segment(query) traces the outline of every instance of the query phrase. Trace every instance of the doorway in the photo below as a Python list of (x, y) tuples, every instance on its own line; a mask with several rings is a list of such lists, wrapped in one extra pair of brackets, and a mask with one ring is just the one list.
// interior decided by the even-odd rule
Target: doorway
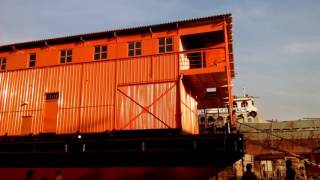
[(59, 93), (57, 92), (52, 92), (50, 93), (46, 93), (45, 96), (44, 115), (44, 121), (43, 132), (46, 133), (55, 133), (56, 131), (57, 120), (58, 108)]

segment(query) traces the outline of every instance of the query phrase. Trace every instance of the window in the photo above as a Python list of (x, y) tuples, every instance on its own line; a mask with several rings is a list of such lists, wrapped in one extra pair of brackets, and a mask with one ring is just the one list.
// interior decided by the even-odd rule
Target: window
[(0, 70), (2, 71), (6, 70), (6, 66), (7, 62), (6, 58), (0, 58)]
[(107, 46), (103, 45), (105, 46), (101, 46), (101, 45), (99, 46), (95, 46), (94, 56), (94, 60), (102, 60), (107, 59)]
[(236, 108), (237, 108), (238, 104), (237, 106), (237, 102), (233, 102), (233, 107)]
[(36, 63), (36, 55), (37, 54), (34, 53), (30, 54), (29, 59), (29, 67), (35, 67)]
[(141, 42), (129, 42), (128, 45), (128, 54), (129, 58), (131, 56), (136, 56), (141, 55), (142, 51), (141, 50)]
[(173, 50), (173, 38), (171, 37), (167, 38), (160, 38), (159, 41), (159, 53), (172, 52)]
[(59, 97), (59, 93), (57, 92), (49, 92), (51, 93), (47, 93), (45, 94), (45, 98), (48, 102), (48, 100), (57, 100)]
[(241, 107), (244, 108), (244, 107), (248, 107), (248, 102), (246, 101), (242, 101), (241, 103)]
[(72, 62), (72, 50), (70, 49), (66, 50), (61, 50), (60, 59), (60, 63), (68, 63)]

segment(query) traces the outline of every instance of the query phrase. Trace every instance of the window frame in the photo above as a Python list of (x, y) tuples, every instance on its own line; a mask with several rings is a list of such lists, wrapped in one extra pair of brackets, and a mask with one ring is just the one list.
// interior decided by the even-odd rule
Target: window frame
[[(108, 58), (108, 45), (98, 45), (94, 46), (94, 52), (93, 59), (94, 61), (107, 60)], [(99, 50), (97, 53), (96, 48), (99, 48)], [(105, 51), (103, 51), (103, 47), (105, 47)], [(99, 58), (96, 58), (96, 54), (98, 57)], [(105, 54), (105, 57), (102, 56)]]
[(54, 101), (58, 100), (60, 95), (59, 92), (46, 92), (45, 95), (45, 101)]
[[(158, 39), (158, 52), (159, 54), (173, 52), (174, 50), (174, 37), (170, 36), (171, 37), (162, 37)], [(164, 44), (160, 44), (161, 40), (164, 40)], [(171, 38), (171, 43), (169, 43), (167, 42), (169, 38), (170, 40)], [(171, 46), (171, 50), (167, 48), (169, 47)], [(160, 49), (163, 48), (163, 51)]]
[[(27, 67), (32, 68), (36, 67), (36, 62), (37, 56), (36, 58), (36, 53), (30, 53), (29, 56), (29, 65), (28, 63), (29, 66)], [(33, 67), (32, 65), (31, 67), (31, 63), (34, 63)], [(34, 59), (32, 59), (32, 57), (34, 54)]]
[[(129, 42), (128, 43), (128, 57), (132, 57), (141, 56), (142, 54), (142, 41), (131, 41)], [(137, 44), (140, 44), (140, 47), (137, 47)], [(132, 48), (129, 46), (133, 45)], [(130, 52), (134, 53), (132, 54), (132, 56)]]
[(61, 49), (60, 52), (60, 64), (72, 63), (72, 59), (73, 51), (72, 49)]
[(7, 69), (7, 58), (5, 57), (0, 57), (0, 71), (6, 71)]
[(242, 101), (241, 104), (241, 108), (247, 108), (249, 105), (247, 101)]

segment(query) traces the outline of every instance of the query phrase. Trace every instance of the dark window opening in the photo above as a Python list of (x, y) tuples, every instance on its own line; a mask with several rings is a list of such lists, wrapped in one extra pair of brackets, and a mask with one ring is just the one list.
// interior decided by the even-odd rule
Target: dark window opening
[(0, 58), (0, 69), (1, 71), (5, 71), (6, 70), (6, 66), (7, 62), (6, 58)]
[(183, 50), (189, 50), (196, 49), (209, 48), (216, 45), (223, 43), (224, 43), (224, 32), (222, 31), (218, 31), (214, 32), (202, 33), (198, 34), (186, 35), (181, 37), (181, 41), (183, 48)]
[(51, 93), (46, 93), (45, 95), (45, 99), (48, 100), (57, 100), (59, 97), (59, 93), (57, 92), (53, 92)]
[(35, 67), (36, 65), (36, 55), (37, 54), (34, 53), (30, 54), (29, 59), (29, 67)]
[[(182, 48), (184, 48), (180, 50), (187, 51), (185, 50), (206, 49), (211, 48), (217, 45), (220, 45), (224, 43), (224, 32), (222, 31), (217, 31), (215, 32), (201, 33), (197, 34), (187, 35), (181, 37)], [(207, 58), (210, 58), (208, 57), (206, 52), (192, 52), (190, 53), (186, 53), (187, 58), (188, 57), (191, 69), (194, 68), (203, 68), (211, 65), (207, 63)]]
[(248, 102), (247, 101), (243, 101), (242, 103), (241, 101), (241, 106), (242, 108), (247, 107), (248, 107)]
[(159, 41), (159, 53), (172, 52), (173, 50), (173, 38), (171, 37), (167, 38), (160, 38)]
[(238, 104), (237, 106), (237, 102), (233, 102), (233, 107), (236, 108), (237, 108)]
[(103, 46), (99, 45), (101, 46), (95, 46), (94, 56), (94, 60), (103, 60), (107, 59), (107, 46)]
[(134, 56), (138, 56), (142, 54), (142, 49), (141, 51), (142, 46), (141, 42), (129, 42), (128, 45), (128, 55), (129, 57)]
[(70, 49), (66, 50), (61, 50), (60, 59), (60, 63), (68, 63), (72, 62), (72, 50)]

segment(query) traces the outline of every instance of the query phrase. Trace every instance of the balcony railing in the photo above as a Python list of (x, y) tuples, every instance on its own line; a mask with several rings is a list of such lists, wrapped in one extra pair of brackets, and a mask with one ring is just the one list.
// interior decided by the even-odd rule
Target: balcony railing
[(212, 48), (208, 49), (194, 50), (187, 51), (183, 51), (179, 53), (180, 66), (180, 70), (196, 69), (203, 68), (217, 67), (218, 66), (225, 62), (225, 53), (224, 48)]

